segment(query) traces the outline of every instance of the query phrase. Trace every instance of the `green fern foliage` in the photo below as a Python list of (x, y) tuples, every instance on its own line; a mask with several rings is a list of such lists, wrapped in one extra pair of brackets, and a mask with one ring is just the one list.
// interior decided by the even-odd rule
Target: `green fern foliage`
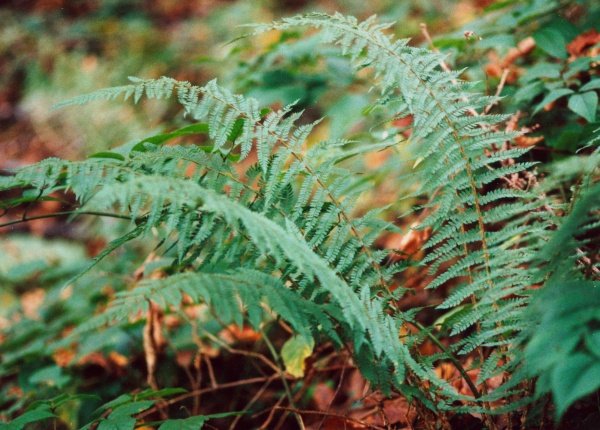
[[(164, 77), (156, 80), (131, 78), (132, 84), (77, 97), (61, 106), (81, 104), (101, 100), (175, 97), (194, 124), (169, 134), (151, 137), (120, 153), (102, 153), (76, 163), (52, 158), (16, 171), (13, 176), (0, 178), (0, 190), (27, 188), (28, 195), (44, 198), (57, 191), (74, 193), (80, 205), (78, 214), (117, 216), (130, 221), (130, 232), (113, 242), (88, 268), (126, 242), (142, 236), (155, 235), (173, 262), (165, 279), (145, 280), (118, 295), (106, 310), (75, 330), (74, 336), (146, 311), (151, 301), (166, 309), (181, 308), (184, 295), (211, 306), (226, 324), (248, 322), (257, 329), (267, 315), (275, 315), (289, 323), (295, 334), (308, 338), (331, 340), (338, 348), (349, 346), (363, 375), (386, 393), (399, 390), (435, 411), (461, 410), (476, 413), (503, 413), (520, 408), (534, 400), (519, 379), (528, 354), (536, 356), (550, 341), (542, 334), (528, 331), (531, 315), (551, 325), (543, 310), (529, 311), (534, 285), (548, 284), (548, 291), (566, 283), (581, 293), (568, 301), (578, 310), (587, 291), (597, 287), (598, 262), (582, 267), (597, 246), (593, 238), (599, 227), (598, 187), (589, 176), (564, 220), (557, 213), (565, 208), (547, 196), (552, 192), (528, 185), (534, 163), (515, 159), (526, 157), (528, 150), (510, 144), (519, 133), (502, 131), (507, 115), (488, 115), (484, 108), (497, 100), (475, 92), (475, 84), (460, 81), (460, 73), (440, 70), (444, 55), (406, 45), (408, 40), (393, 40), (383, 32), (389, 26), (371, 18), (363, 22), (340, 15), (308, 14), (257, 27), (255, 33), (308, 26), (322, 30), (325, 42), (339, 46), (357, 68), (372, 70), (373, 86), (382, 91), (378, 101), (392, 119), (411, 118), (408, 161), (417, 190), (408, 197), (424, 197), (420, 228), (434, 231), (424, 247), (426, 255), (418, 264), (430, 270), (429, 290), (449, 287), (450, 291), (434, 312), (451, 312), (441, 329), (418, 326), (414, 311), (401, 313), (396, 304), (404, 289), (390, 290), (391, 279), (407, 266), (385, 261), (390, 251), (375, 248), (375, 240), (393, 226), (379, 218), (382, 207), (357, 216), (355, 203), (372, 184), (342, 163), (347, 158), (396, 144), (387, 142), (357, 144), (341, 140), (319, 142), (308, 148), (307, 140), (316, 123), (299, 125), (303, 114), (290, 106), (274, 111), (262, 109), (257, 100), (236, 94), (212, 81), (201, 87)], [(581, 311), (590, 329), (573, 337), (565, 350), (588, 362), (586, 374), (597, 375), (597, 331), (591, 328), (598, 315)], [(540, 382), (540, 392), (565, 390), (560, 378), (566, 371), (558, 360), (549, 360), (533, 370), (533, 376), (553, 374)], [(471, 388), (472, 396), (462, 395), (433, 369), (442, 361), (454, 363)], [(171, 137), (198, 133), (207, 134), (209, 145), (165, 145)], [(474, 385), (454, 356), (469, 353), (479, 378)], [(427, 339), (434, 339), (441, 352), (424, 357), (415, 351)], [(462, 339), (444, 347), (435, 336), (458, 336)], [(598, 386), (582, 382), (577, 395), (588, 393)], [(527, 342), (524, 359), (515, 340)], [(504, 383), (492, 390), (487, 383), (494, 378)], [(241, 160), (256, 159), (240, 173)], [(591, 344), (585, 352), (578, 349), (582, 340)], [(419, 392), (425, 382), (433, 388)], [(559, 404), (559, 416), (568, 404)]]

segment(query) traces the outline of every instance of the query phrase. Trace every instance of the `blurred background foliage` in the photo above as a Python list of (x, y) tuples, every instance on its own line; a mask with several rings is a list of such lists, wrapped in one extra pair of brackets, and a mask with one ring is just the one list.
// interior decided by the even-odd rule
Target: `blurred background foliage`
[[(222, 85), (256, 98), (265, 105), (280, 106), (295, 102), (298, 109), (306, 109), (305, 120), (325, 119), (310, 137), (313, 141), (339, 137), (368, 139), (385, 118), (385, 109), (372, 105), (367, 79), (351, 72), (347, 60), (317, 42), (318, 34), (272, 33), (227, 43), (252, 30), (239, 25), (266, 22), (303, 12), (339, 12), (363, 19), (377, 13), (381, 22), (396, 22), (389, 30), (399, 37), (411, 37), (414, 46), (433, 46), (448, 54), (448, 67), (463, 70), (464, 79), (479, 81), (481, 90), (493, 95), (500, 85), (504, 99), (493, 112), (521, 112), (511, 127), (529, 132), (518, 144), (535, 148), (528, 154), (536, 161), (554, 161), (584, 149), (598, 122), (598, 63), (600, 59), (600, 7), (596, 1), (392, 0), (199, 0), (193, 1), (161, 0), (8, 0), (0, 4), (0, 172), (55, 156), (74, 160), (190, 124), (173, 102), (151, 101), (135, 106), (129, 103), (93, 104), (75, 109), (51, 110), (56, 103), (100, 88), (127, 84), (127, 77), (156, 78), (164, 75), (198, 84), (217, 78)], [(144, 385), (145, 364), (141, 344), (143, 322), (139, 319), (126, 326), (109, 328), (76, 348), (48, 349), (48, 345), (101, 308), (130, 281), (146, 276), (169, 265), (160, 259), (143, 261), (153, 248), (141, 242), (119, 250), (105, 264), (103, 275), (81, 278), (76, 289), (64, 289), (62, 285), (122, 231), (119, 221), (65, 223), (67, 216), (16, 224), (0, 230), (0, 319), (2, 358), (0, 369), (0, 416), (9, 417), (18, 414), (34, 399), (55, 397), (58, 393), (93, 393), (101, 399), (77, 397), (57, 410), (66, 429), (81, 425), (101, 403)], [(261, 351), (266, 346), (255, 333), (226, 333), (205, 308), (194, 309), (203, 324), (206, 357), (218, 357), (210, 371), (224, 376), (222, 384), (256, 376), (258, 370), (250, 364), (240, 364), (230, 345)], [(191, 326), (174, 319), (166, 323), (171, 346), (159, 371), (164, 386), (184, 386), (193, 367), (189, 351), (195, 347)], [(398, 190), (396, 179), (403, 173), (397, 159), (387, 152), (375, 153), (357, 161), (380, 182), (358, 209), (393, 201), (410, 190)], [(223, 396), (206, 402), (204, 413), (241, 410), (254, 391), (242, 386), (222, 405)], [(300, 403), (304, 407), (325, 408), (335, 388), (325, 377), (319, 384), (306, 388)], [(358, 375), (344, 386), (346, 406), (361, 404), (367, 409), (374, 407), (358, 395), (364, 390)], [(47, 201), (29, 211), (28, 216), (43, 216), (69, 207), (68, 195), (63, 200)], [(422, 306), (439, 299), (418, 292), (405, 306)], [(330, 356), (332, 350), (324, 348), (315, 353), (340, 369), (343, 359)], [(286, 334), (271, 326), (271, 337), (279, 348)], [(401, 247), (398, 235), (380, 239), (389, 247)], [(415, 220), (409, 216), (400, 221), (404, 230)], [(255, 407), (266, 408), (272, 400), (265, 397)], [(390, 220), (404, 211), (397, 207)], [(398, 121), (398, 130), (411, 125)]]
[[(430, 2), (418, 0), (398, 2), (387, 0), (369, 1), (251, 1), (247, 0), (229, 1), (205, 0), (186, 2), (163, 0), (141, 1), (128, 0), (22, 1), (5, 1), (0, 8), (0, 118), (2, 125), (0, 151), (1, 167), (8, 167), (41, 159), (49, 155), (76, 157), (113, 147), (126, 141), (143, 138), (176, 118), (164, 103), (145, 103), (142, 109), (116, 104), (99, 115), (88, 107), (68, 112), (50, 110), (53, 105), (70, 97), (104, 87), (124, 84), (128, 76), (155, 78), (165, 75), (178, 79), (201, 83), (216, 77), (237, 91), (244, 91), (266, 103), (279, 102), (285, 104), (298, 100), (300, 106), (313, 106), (314, 116), (322, 116), (329, 109), (350, 110), (344, 129), (350, 129), (367, 102), (345, 91), (355, 81), (343, 59), (329, 57), (310, 39), (304, 40), (292, 49), (280, 45), (281, 40), (294, 35), (267, 35), (226, 44), (236, 37), (248, 32), (241, 24), (266, 22), (299, 12), (338, 11), (364, 18), (377, 13), (382, 21), (397, 21), (394, 29), (399, 36), (420, 38), (419, 23), (426, 20), (435, 33), (444, 32), (472, 19), (485, 2), (459, 1)], [(325, 65), (319, 58), (326, 57)]]

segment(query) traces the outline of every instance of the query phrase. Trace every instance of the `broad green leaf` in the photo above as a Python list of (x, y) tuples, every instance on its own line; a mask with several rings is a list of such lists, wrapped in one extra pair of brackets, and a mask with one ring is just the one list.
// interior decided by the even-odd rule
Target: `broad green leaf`
[(562, 361), (556, 366), (552, 374), (552, 389), (554, 401), (557, 407), (556, 416), (557, 422), (566, 411), (570, 405), (578, 399), (597, 390), (600, 386), (600, 362), (594, 357), (579, 353), (574, 355), (564, 357)]
[(87, 157), (90, 158), (95, 158), (112, 159), (116, 159), (122, 161), (126, 160), (124, 156), (115, 152), (105, 151), (101, 151), (103, 152), (97, 152)]
[(32, 384), (37, 384), (51, 386), (59, 388), (59, 389), (63, 387), (71, 381), (71, 376), (63, 374), (62, 368), (55, 365), (51, 366), (44, 367), (32, 374), (28, 381)]
[(472, 308), (472, 304), (466, 304), (464, 305), (460, 305), (453, 308), (449, 311), (443, 314), (435, 320), (433, 324), (436, 328), (441, 329), (449, 322), (451, 323), (452, 319), (458, 314), (464, 311), (468, 311)]
[(131, 416), (146, 410), (151, 407), (155, 402), (154, 400), (150, 400), (146, 401), (142, 401), (125, 404), (116, 408), (105, 420), (101, 421), (98, 427), (98, 430), (133, 430), (137, 420)]
[(369, 100), (363, 95), (347, 94), (334, 103), (327, 111), (327, 115), (331, 120), (330, 134), (331, 138), (335, 139), (344, 137), (351, 128), (358, 123), (363, 116), (362, 111), (365, 107), (369, 105)]
[(568, 105), (569, 109), (576, 113), (585, 119), (590, 123), (595, 122), (596, 116), (596, 111), (598, 103), (598, 95), (593, 91), (589, 91), (587, 92), (573, 95), (569, 99)]
[(281, 351), (281, 356), (285, 365), (286, 371), (295, 377), (299, 378), (304, 376), (305, 364), (305, 359), (311, 355), (314, 347), (314, 340), (311, 338), (307, 340), (302, 336), (294, 336), (285, 343)]
[(579, 89), (580, 92), (584, 92), (586, 91), (600, 89), (600, 78), (598, 78), (592, 80), (584, 85)]
[(600, 330), (597, 330), (592, 333), (590, 333), (586, 334), (585, 338), (585, 342), (587, 347), (591, 352), (595, 354), (598, 359), (600, 359)]
[(520, 88), (514, 93), (513, 98), (516, 104), (524, 103), (529, 103), (537, 96), (544, 91), (544, 85), (542, 81), (536, 80)]
[(136, 394), (135, 397), (138, 400), (142, 400), (151, 397), (166, 397), (171, 396), (177, 394), (187, 393), (187, 390), (180, 388), (165, 388), (158, 390), (148, 389)]
[(538, 47), (550, 55), (557, 58), (563, 59), (567, 59), (566, 41), (563, 35), (558, 31), (554, 29), (547, 29), (543, 28), (532, 35)]
[(131, 416), (151, 407), (156, 401), (154, 400), (146, 400), (144, 401), (140, 401), (126, 404), (115, 409), (109, 416), (109, 418), (113, 416)]
[(208, 417), (202, 416), (196, 416), (185, 419), (178, 419), (165, 421), (157, 430), (198, 430), (202, 429), (203, 425), (208, 419)]
[(569, 80), (575, 77), (578, 73), (583, 71), (587, 71), (591, 69), (591, 63), (593, 59), (587, 56), (583, 56), (576, 59), (569, 63), (567, 69), (563, 74), (563, 80)]
[(178, 129), (172, 132), (167, 133), (153, 136), (146, 138), (134, 145), (131, 151), (145, 152), (146, 150), (145, 143), (150, 143), (156, 145), (160, 145), (171, 139), (182, 136), (193, 134), (206, 134), (209, 132), (209, 128), (208, 124), (204, 123), (198, 123)]
[(34, 422), (39, 421), (50, 418), (57, 418), (56, 415), (44, 410), (33, 410), (25, 413), (14, 420), (8, 423), (4, 424), (0, 423), (0, 430), (20, 430), (24, 428), (27, 424)]
[(120, 415), (114, 417), (110, 416), (106, 419), (100, 422), (97, 430), (132, 430), (135, 428), (136, 420), (129, 416), (118, 416)]
[(239, 118), (235, 120), (233, 127), (227, 138), (228, 141), (233, 142), (242, 134), (244, 124), (245, 120), (243, 118)]
[(246, 414), (247, 412), (231, 411), (233, 412), (229, 412), (217, 414), (205, 415), (196, 416), (184, 419), (180, 419), (168, 420), (162, 423), (158, 429), (159, 430), (200, 430), (205, 422), (211, 419), (216, 418), (223, 418), (233, 416)]
[(561, 88), (549, 92), (544, 98), (541, 103), (537, 105), (533, 112), (534, 115), (546, 106), (554, 101), (559, 99), (564, 96), (575, 93), (572, 89), (565, 88)]
[(484, 8), (484, 12), (489, 12), (505, 8), (519, 2), (521, 0), (501, 0), (503, 1), (498, 1), (493, 3), (489, 5)]
[(556, 79), (560, 78), (561, 64), (558, 64), (542, 62), (527, 70), (527, 74), (524, 76), (524, 80), (528, 82), (535, 79), (544, 78)]

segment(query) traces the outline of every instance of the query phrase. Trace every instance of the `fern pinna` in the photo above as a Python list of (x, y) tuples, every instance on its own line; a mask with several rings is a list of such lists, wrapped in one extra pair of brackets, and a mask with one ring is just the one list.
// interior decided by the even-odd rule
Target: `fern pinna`
[[(425, 215), (418, 229), (432, 228), (434, 233), (424, 247), (428, 253), (418, 264), (428, 267), (432, 276), (430, 290), (448, 284), (454, 288), (438, 309), (453, 309), (437, 334), (437, 327), (423, 327), (414, 320), (415, 312), (400, 313), (395, 304), (403, 289), (390, 292), (390, 281), (405, 265), (384, 264), (389, 251), (374, 248), (374, 240), (392, 226), (378, 218), (379, 209), (358, 217), (352, 213), (356, 200), (369, 185), (340, 161), (394, 143), (365, 144), (349, 151), (344, 140), (319, 142), (307, 150), (304, 143), (315, 124), (297, 126), (300, 115), (291, 106), (275, 111), (262, 110), (257, 101), (235, 94), (212, 81), (202, 87), (164, 77), (156, 80), (133, 79), (130, 85), (102, 90), (64, 103), (68, 105), (121, 97), (165, 98), (174, 95), (195, 124), (172, 134), (207, 133), (212, 145), (164, 146), (169, 134), (148, 139), (129, 149), (76, 162), (52, 159), (19, 170), (10, 178), (2, 178), (2, 189), (28, 187), (40, 198), (57, 190), (72, 190), (81, 204), (80, 213), (100, 214), (116, 205), (131, 222), (131, 232), (109, 246), (109, 250), (158, 228), (165, 247), (175, 256), (170, 276), (159, 280), (149, 280), (118, 296), (109, 309), (77, 329), (76, 334), (132, 315), (152, 301), (164, 307), (181, 305), (182, 293), (213, 306), (226, 322), (242, 323), (242, 310), (252, 325), (259, 326), (265, 306), (288, 322), (297, 334), (308, 340), (325, 338), (340, 346), (351, 346), (357, 365), (367, 378), (386, 393), (400, 390), (433, 410), (462, 410), (481, 413), (501, 413), (519, 408), (531, 401), (519, 378), (509, 379), (522, 363), (513, 344), (527, 324), (524, 315), (534, 282), (543, 282), (532, 268), (557, 221), (548, 201), (515, 177), (526, 177), (533, 163), (514, 161), (528, 150), (510, 145), (517, 132), (500, 131), (507, 116), (482, 113), (495, 99), (474, 92), (474, 84), (459, 80), (460, 72), (441, 72), (442, 54), (407, 46), (407, 40), (392, 40), (374, 18), (362, 22), (340, 15), (309, 14), (257, 27), (255, 33), (306, 26), (322, 29), (325, 41), (340, 46), (356, 67), (373, 70), (373, 85), (381, 90), (380, 101), (394, 119), (411, 116), (410, 159), (397, 161), (414, 164), (412, 178), (419, 189), (410, 196), (427, 196), (428, 203), (419, 208)], [(449, 359), (471, 386), (472, 396), (462, 395), (434, 372), (434, 365)], [(479, 374), (476, 386), (470, 381), (455, 354), (472, 354)], [(417, 346), (427, 337), (435, 340), (443, 352), (429, 356), (418, 355)], [(469, 332), (446, 349), (435, 337), (456, 335)], [(235, 163), (255, 155), (257, 161), (240, 175)], [(422, 329), (414, 334), (402, 335), (406, 324)], [(425, 382), (436, 389), (419, 391)]]

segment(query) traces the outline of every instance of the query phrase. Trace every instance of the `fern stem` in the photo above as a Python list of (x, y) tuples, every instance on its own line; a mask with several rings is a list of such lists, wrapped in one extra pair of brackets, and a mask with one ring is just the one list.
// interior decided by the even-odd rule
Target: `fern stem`
[[(279, 355), (270, 341), (268, 337), (261, 327), (259, 330), (265, 343), (278, 365), (278, 371), (286, 392), (290, 405), (293, 409), (297, 409), (294, 402), (290, 387), (286, 380), (284, 372), (281, 366), (282, 366), (281, 360)], [(293, 413), (301, 429), (304, 430), (304, 425), (302, 420), (298, 413)]]
[(415, 321), (409, 322), (416, 327), (421, 331), (423, 331), (426, 335), (435, 345), (439, 347), (442, 351), (454, 365), (464, 379), (467, 384), (472, 392), (475, 398), (480, 398), (481, 394), (475, 385), (469, 377), (466, 371), (459, 361), (439, 340), (433, 333), (420, 323)]
[(91, 215), (105, 217), (109, 217), (127, 220), (132, 220), (132, 216), (123, 215), (112, 213), (92, 211), (65, 211), (63, 212), (57, 212), (49, 214), (38, 215), (11, 221), (4, 223), (0, 224), (0, 228), (31, 221), (39, 219), (49, 218), (72, 215)]

